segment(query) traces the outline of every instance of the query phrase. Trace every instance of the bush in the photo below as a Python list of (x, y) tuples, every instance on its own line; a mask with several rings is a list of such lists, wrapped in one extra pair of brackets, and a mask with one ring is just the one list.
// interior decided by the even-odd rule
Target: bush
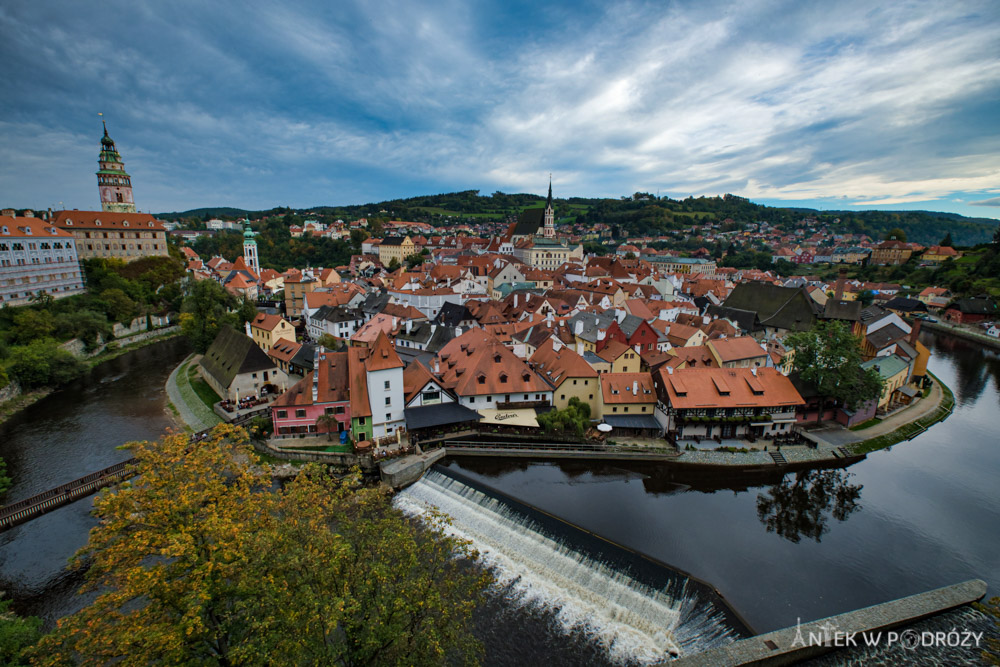
[(77, 378), (85, 372), (86, 365), (66, 350), (61, 349), (52, 339), (41, 339), (26, 345), (12, 347), (6, 363), (6, 373), (20, 384), (23, 389), (27, 390), (44, 386), (55, 386), (69, 382)]

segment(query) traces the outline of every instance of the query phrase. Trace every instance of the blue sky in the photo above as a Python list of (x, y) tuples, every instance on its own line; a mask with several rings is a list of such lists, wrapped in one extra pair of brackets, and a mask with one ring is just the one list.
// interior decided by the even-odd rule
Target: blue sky
[(211, 206), (254, 208), (356, 203), (458, 190), (543, 192), (552, 171), (556, 196), (613, 196), (648, 190), (675, 197), (732, 192), (762, 203), (837, 208), (925, 208), (1000, 219), (1000, 2), (937, 1), (794, 1), (602, 3), (470, 2), (155, 2), (6, 0), (0, 10), (0, 206), (97, 208), (96, 167), (102, 111), (133, 180), (137, 205), (151, 212)]

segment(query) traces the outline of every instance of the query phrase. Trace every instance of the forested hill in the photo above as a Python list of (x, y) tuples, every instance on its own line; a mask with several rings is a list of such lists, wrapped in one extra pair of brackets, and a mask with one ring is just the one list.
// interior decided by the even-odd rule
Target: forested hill
[[(990, 241), (1000, 221), (983, 218), (968, 218), (957, 214), (922, 211), (818, 211), (810, 209), (761, 206), (739, 196), (703, 197), (675, 200), (646, 193), (636, 193), (630, 197), (618, 199), (594, 198), (554, 199), (558, 221), (591, 224), (605, 223), (613, 227), (616, 237), (655, 235), (688, 227), (695, 221), (724, 223), (731, 220), (734, 230), (746, 223), (762, 221), (791, 230), (804, 218), (814, 218), (834, 233), (864, 233), (875, 239), (882, 238), (892, 228), (902, 228), (909, 240), (926, 245), (936, 244), (949, 232), (957, 245), (973, 245)], [(545, 195), (493, 193), (489, 196), (480, 195), (478, 189), (460, 192), (416, 197), (353, 206), (321, 206), (295, 211), (301, 215), (313, 214), (346, 219), (361, 217), (422, 221), (442, 226), (454, 224), (458, 220), (483, 221), (512, 219), (523, 209), (544, 205)], [(269, 211), (248, 211), (232, 208), (209, 208), (179, 213), (160, 214), (167, 219), (221, 217), (230, 219), (249, 215), (254, 218), (294, 212), (287, 208), (276, 208)]]

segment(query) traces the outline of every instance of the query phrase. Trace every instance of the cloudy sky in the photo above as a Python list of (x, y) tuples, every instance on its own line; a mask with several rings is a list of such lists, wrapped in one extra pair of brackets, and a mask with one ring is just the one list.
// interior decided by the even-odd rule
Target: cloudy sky
[(5, 0), (0, 15), (0, 206), (97, 208), (96, 166), (102, 111), (130, 173), (140, 209), (154, 212), (223, 205), (251, 208), (357, 203), (456, 190), (543, 192), (551, 171), (557, 196), (617, 196), (642, 190), (676, 197), (733, 192), (763, 203), (840, 208), (918, 208), (1000, 218), (1000, 2), (751, 0), (630, 3), (481, 1), (257, 2)]

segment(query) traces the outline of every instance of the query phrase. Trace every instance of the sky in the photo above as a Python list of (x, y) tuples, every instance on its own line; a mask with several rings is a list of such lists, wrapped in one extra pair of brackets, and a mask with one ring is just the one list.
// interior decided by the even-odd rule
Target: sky
[(252, 209), (348, 204), (463, 190), (544, 193), (551, 172), (556, 197), (616, 197), (640, 191), (675, 197), (736, 193), (759, 203), (829, 209), (923, 209), (1000, 219), (1000, 4), (995, 0), (791, 1), (528, 2), (379, 0), (194, 2), (4, 0), (0, 16), (0, 207), (98, 209), (97, 164), (102, 112), (131, 177), (138, 209), (157, 213), (217, 205)]

